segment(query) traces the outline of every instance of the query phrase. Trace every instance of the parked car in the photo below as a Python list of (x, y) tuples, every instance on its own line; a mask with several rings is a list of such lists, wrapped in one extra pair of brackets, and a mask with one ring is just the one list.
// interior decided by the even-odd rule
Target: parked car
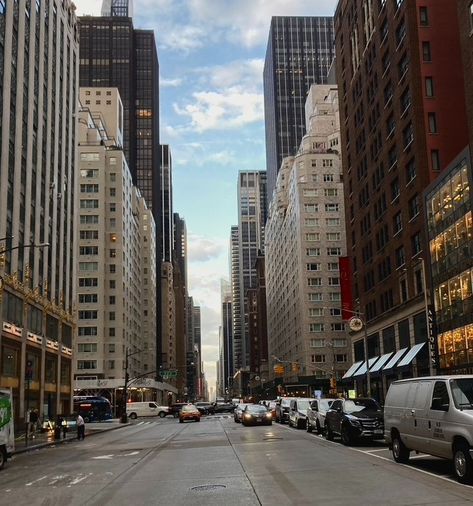
[(412, 450), (452, 460), (455, 474), (459, 482), (473, 484), (473, 375), (458, 375), (456, 376), (441, 376), (430, 378), (419, 378), (396, 381), (390, 385), (385, 402), (385, 438), (391, 449), (395, 462), (406, 463), (409, 459)]
[(184, 406), (190, 403), (173, 403), (169, 408), (169, 414), (173, 416), (175, 418), (179, 417), (179, 414), (183, 406)]
[(201, 402), (196, 402), (195, 405), (202, 415), (207, 415), (216, 413), (215, 412), (215, 408), (213, 403), (207, 402), (199, 401)]
[(233, 414), (234, 412), (234, 421), (237, 423), (241, 423), (242, 419), (243, 412), (244, 410), (249, 404), (245, 403), (239, 403), (235, 408)]
[(298, 429), (302, 429), (306, 428), (307, 415), (307, 411), (310, 406), (311, 398), (297, 398), (290, 401), (289, 418), (289, 423), (288, 421), (290, 427), (295, 427)]
[(138, 417), (145, 417), (158, 416), (164, 418), (168, 414), (169, 410), (169, 406), (160, 406), (155, 402), (128, 402), (126, 408), (126, 412), (128, 417), (132, 419), (136, 419)]
[(252, 404), (246, 406), (242, 414), (242, 424), (245, 426), (261, 424), (262, 425), (272, 425), (272, 416), (271, 414), (264, 405)]
[(279, 423), (284, 423), (289, 421), (289, 416), (290, 402), (293, 398), (291, 398), (287, 397), (283, 398), (279, 401), (278, 402), (276, 406), (276, 421)]
[(351, 445), (356, 439), (384, 439), (384, 429), (383, 412), (381, 407), (374, 399), (368, 398), (354, 398), (352, 399), (335, 399), (326, 414), (325, 426), (326, 425), (325, 435), (328, 440), (333, 440), (334, 435), (340, 435), (344, 445)]
[(269, 404), (268, 409), (271, 413), (272, 415), (272, 419), (275, 420), (276, 418), (276, 409), (277, 401), (269, 401)]
[(328, 410), (332, 404), (334, 400), (332, 399), (316, 399), (311, 401), (310, 405), (307, 411), (307, 426), (306, 428), (307, 432), (311, 432), (315, 429), (318, 434), (322, 434), (325, 429), (325, 420), (326, 414)]
[(183, 423), (184, 421), (193, 420), (197, 422), (200, 422), (201, 414), (197, 407), (192, 404), (188, 404), (183, 406), (179, 413), (179, 423)]

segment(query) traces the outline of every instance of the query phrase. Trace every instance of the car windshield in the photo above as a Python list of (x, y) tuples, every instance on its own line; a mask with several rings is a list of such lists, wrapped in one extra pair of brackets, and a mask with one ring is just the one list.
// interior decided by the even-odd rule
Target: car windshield
[(319, 400), (319, 409), (326, 411), (329, 409), (333, 402), (333, 400), (326, 399), (323, 399)]
[(367, 410), (380, 410), (380, 407), (377, 402), (372, 399), (356, 399), (352, 400), (345, 400), (345, 412), (350, 413), (361, 412)]
[(473, 378), (465, 378), (463, 379), (459, 379), (451, 380), (450, 383), (452, 393), (455, 406), (459, 409), (465, 409), (469, 410), (473, 409)]
[(193, 405), (186, 405), (182, 407), (182, 411), (185, 412), (191, 412), (196, 410), (196, 407)]
[(299, 411), (305, 411), (310, 407), (309, 405), (309, 401), (307, 400), (300, 400), (298, 401), (297, 402), (297, 406)]
[(290, 399), (283, 399), (281, 402), (281, 406), (284, 407), (288, 407), (290, 404)]
[(274, 409), (276, 405), (276, 402), (275, 401), (271, 401), (269, 404), (269, 408), (272, 409)]
[(243, 410), (249, 405), (247, 404), (239, 404), (237, 407), (237, 409)]
[(259, 405), (251, 405), (247, 406), (246, 412), (251, 413), (258, 414), (263, 413), (267, 413), (267, 410), (265, 406)]

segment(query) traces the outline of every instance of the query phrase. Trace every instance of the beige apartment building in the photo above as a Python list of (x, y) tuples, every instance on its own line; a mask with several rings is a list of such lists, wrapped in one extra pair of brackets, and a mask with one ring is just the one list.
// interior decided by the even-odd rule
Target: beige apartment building
[(155, 222), (140, 192), (134, 185), (123, 151), (123, 108), (117, 88), (80, 88), (81, 109), (79, 113), (79, 143), (78, 152), (80, 173), (78, 197), (79, 226), (77, 232), (77, 301), (78, 333), (75, 350), (74, 372), (76, 393), (107, 395), (115, 406), (120, 404), (120, 392), (124, 385), (126, 359), (128, 354), (129, 397), (137, 400), (162, 399), (165, 395), (166, 385), (154, 381), (156, 356), (156, 261)]
[(266, 230), (266, 276), (269, 360), (272, 366), (282, 362), (285, 366), (284, 381), (294, 383), (307, 382), (307, 377), (318, 378), (341, 377), (351, 363), (348, 335), (341, 314), (341, 303), (339, 257), (346, 255), (346, 247), (341, 157), (339, 151), (338, 93), (336, 88), (326, 85), (312, 85), (306, 103), (306, 126), (307, 130), (296, 156), (285, 158), (278, 175), (276, 191), (271, 202)]

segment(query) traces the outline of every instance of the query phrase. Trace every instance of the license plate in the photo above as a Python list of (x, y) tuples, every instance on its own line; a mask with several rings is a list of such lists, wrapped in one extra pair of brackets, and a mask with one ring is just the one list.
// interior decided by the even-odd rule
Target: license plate
[(378, 434), (382, 434), (385, 432), (381, 429), (377, 429), (373, 431), (375, 432), (373, 433)]
[(257, 417), (256, 420), (257, 421), (262, 421), (262, 418), (261, 417)]

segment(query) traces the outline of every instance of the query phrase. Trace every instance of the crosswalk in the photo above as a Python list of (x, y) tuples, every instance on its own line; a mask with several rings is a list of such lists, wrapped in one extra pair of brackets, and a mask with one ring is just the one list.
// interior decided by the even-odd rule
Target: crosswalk
[[(155, 419), (154, 418), (150, 419), (133, 420), (132, 423), (134, 426), (145, 425), (160, 425), (167, 424), (175, 422), (179, 422), (177, 418), (172, 418), (168, 417), (163, 419), (159, 418)], [(214, 421), (224, 419), (233, 419), (233, 414), (217, 414), (215, 415), (203, 416), (201, 419), (202, 422)]]

